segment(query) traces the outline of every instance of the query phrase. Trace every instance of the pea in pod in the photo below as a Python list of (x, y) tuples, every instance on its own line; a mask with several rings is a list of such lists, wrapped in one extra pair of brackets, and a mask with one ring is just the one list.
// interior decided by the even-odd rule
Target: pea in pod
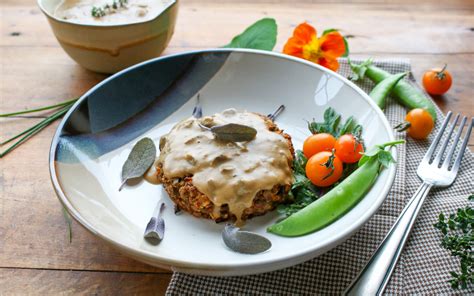
[[(426, 109), (431, 115), (435, 122), (437, 117), (436, 113), (436, 109), (433, 102), (426, 97), (421, 91), (403, 80), (400, 80), (394, 88), (393, 93), (400, 103), (410, 109), (419, 108)], [(351, 67), (354, 73), (354, 79), (356, 80), (364, 78), (366, 76), (375, 83), (377, 84), (392, 75), (388, 72), (373, 65), (372, 66), (372, 61), (369, 59), (358, 65), (353, 64), (349, 61)]]
[(386, 109), (385, 108), (386, 103), (386, 99), (390, 93), (400, 80), (408, 74), (405, 72), (389, 76), (376, 85), (370, 93), (369, 95), (382, 110)]
[(267, 228), (267, 231), (281, 236), (292, 237), (305, 235), (323, 228), (337, 220), (357, 204), (365, 195), (370, 189), (378, 177), (381, 167), (389, 165), (393, 160), (389, 151), (384, 150), (385, 147), (402, 143), (405, 141), (396, 141), (377, 146), (367, 152), (361, 160), (360, 167), (335, 187), (319, 199), (313, 202), (304, 208), (285, 219)]

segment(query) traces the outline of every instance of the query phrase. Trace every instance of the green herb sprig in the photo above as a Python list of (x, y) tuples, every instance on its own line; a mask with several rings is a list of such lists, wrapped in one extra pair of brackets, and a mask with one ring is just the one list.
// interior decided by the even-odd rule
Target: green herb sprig
[(341, 115), (336, 112), (333, 108), (329, 107), (325, 111), (323, 116), (324, 120), (323, 122), (318, 122), (314, 121), (308, 122), (308, 128), (313, 134), (322, 133), (328, 133), (332, 135), (337, 138), (338, 137), (345, 134), (351, 134), (360, 140), (361, 135), (362, 131), (362, 126), (356, 122), (356, 120), (352, 116), (348, 118), (341, 127)]
[[(443, 235), (441, 242), (441, 246), (450, 252), (452, 256), (460, 258), (460, 271), (450, 271), (451, 278), (449, 281), (453, 289), (466, 289), (474, 284), (474, 209), (469, 205), (464, 208), (459, 208), (456, 213), (450, 214), (447, 218), (443, 212), (439, 214), (438, 222), (433, 226), (440, 230)], [(474, 194), (469, 197), (470, 202), (474, 200)]]
[(38, 123), (25, 130), (6, 140), (0, 142), (0, 146), (3, 146), (15, 140), (18, 140), (11, 145), (7, 149), (0, 153), (0, 158), (2, 158), (25, 142), (30, 138), (58, 119), (62, 117), (76, 101), (78, 99), (73, 99), (64, 102), (40, 108), (21, 111), (15, 112), (10, 113), (0, 114), (0, 117), (12, 118), (20, 115), (56, 109), (55, 112)]
[(114, 13), (118, 8), (124, 8), (128, 4), (128, 0), (117, 0), (119, 1), (114, 0), (111, 4), (106, 4), (101, 7), (99, 7), (93, 6), (91, 10), (91, 15), (94, 17), (99, 18), (104, 16), (108, 14)]

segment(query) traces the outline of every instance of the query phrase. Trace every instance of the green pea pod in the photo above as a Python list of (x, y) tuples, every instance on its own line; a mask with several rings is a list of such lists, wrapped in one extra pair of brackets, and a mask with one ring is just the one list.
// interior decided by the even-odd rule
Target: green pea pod
[(386, 99), (390, 93), (400, 80), (407, 75), (406, 71), (405, 73), (401, 73), (389, 76), (376, 85), (370, 93), (369, 95), (382, 110), (386, 109), (385, 108), (386, 103)]
[(377, 178), (381, 164), (377, 157), (372, 157), (339, 184), (322, 197), (298, 212), (279, 222), (267, 228), (267, 231), (282, 236), (293, 237), (307, 234), (323, 228), (336, 220), (357, 204), (365, 195)]
[[(394, 88), (393, 92), (398, 101), (409, 109), (420, 108), (426, 109), (431, 115), (435, 122), (437, 117), (436, 113), (436, 109), (433, 102), (426, 97), (421, 91), (402, 79)], [(356, 65), (349, 62), (354, 73), (354, 77), (356, 80), (364, 78), (366, 76), (376, 84), (380, 83), (383, 80), (391, 76), (390, 73), (373, 65), (370, 59), (359, 65)]]

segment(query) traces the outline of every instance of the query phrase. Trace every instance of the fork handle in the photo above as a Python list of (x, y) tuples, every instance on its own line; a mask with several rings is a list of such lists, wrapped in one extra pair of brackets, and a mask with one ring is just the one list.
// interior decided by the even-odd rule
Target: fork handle
[(387, 285), (412, 228), (423, 203), (431, 188), (432, 184), (424, 182), (409, 201), (396, 221), (384, 239), (361, 272), (344, 292), (345, 295), (378, 295), (382, 294)]

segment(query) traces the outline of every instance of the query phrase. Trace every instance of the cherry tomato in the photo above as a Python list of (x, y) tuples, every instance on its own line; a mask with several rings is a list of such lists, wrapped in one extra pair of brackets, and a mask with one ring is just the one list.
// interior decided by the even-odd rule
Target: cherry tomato
[(415, 139), (425, 139), (429, 135), (432, 130), (434, 126), (434, 122), (429, 112), (424, 109), (417, 108), (412, 110), (406, 115), (405, 120), (410, 124), (407, 130), (407, 134), (411, 137)]
[(309, 180), (315, 185), (321, 187), (325, 187), (329, 186), (333, 184), (341, 178), (343, 170), (343, 166), (341, 162), (338, 157), (331, 152), (326, 151), (322, 151), (312, 156), (308, 161), (306, 165), (306, 174)]
[(354, 135), (347, 134), (342, 136), (336, 141), (335, 146), (336, 154), (342, 162), (347, 163), (353, 163), (357, 162), (361, 158), (364, 151), (363, 145), (355, 139)]
[(331, 151), (334, 147), (336, 140), (331, 134), (325, 133), (318, 133), (320, 134), (315, 134), (308, 137), (305, 141), (303, 145), (303, 152), (306, 157), (309, 158), (319, 152), (324, 151)]
[(443, 69), (435, 68), (437, 69), (432, 69), (424, 73), (422, 80), (424, 88), (429, 94), (436, 95), (441, 95), (447, 92), (450, 88), (452, 84), (452, 77), (450, 73), (446, 69), (446, 64)]

